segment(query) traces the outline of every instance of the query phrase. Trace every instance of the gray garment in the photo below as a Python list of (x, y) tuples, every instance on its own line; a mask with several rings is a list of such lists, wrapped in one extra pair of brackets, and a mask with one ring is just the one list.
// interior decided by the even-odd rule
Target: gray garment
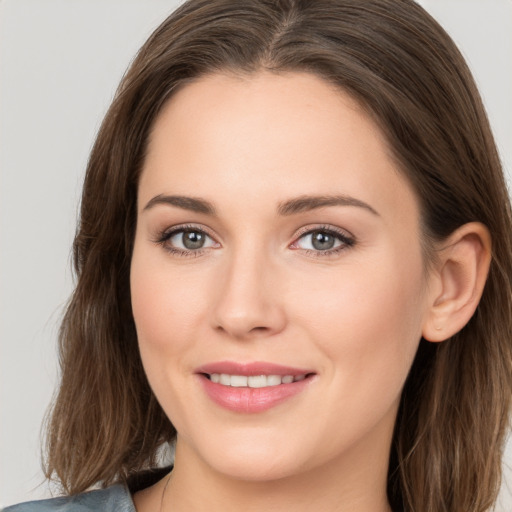
[(42, 500), (26, 502), (4, 508), (1, 512), (136, 512), (135, 506), (132, 499), (130, 492), (127, 486), (122, 484), (117, 484), (104, 489), (90, 491), (68, 497), (60, 497)]
[(140, 471), (133, 474), (128, 478), (127, 483), (121, 483), (113, 485), (104, 489), (89, 491), (72, 496), (20, 503), (3, 509), (0, 512), (137, 512), (131, 496), (141, 490), (148, 488), (170, 473), (172, 466), (165, 466)]

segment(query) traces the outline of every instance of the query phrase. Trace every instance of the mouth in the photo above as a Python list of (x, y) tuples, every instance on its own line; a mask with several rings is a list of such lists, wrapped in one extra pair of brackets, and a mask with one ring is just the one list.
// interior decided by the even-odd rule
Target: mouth
[(204, 376), (214, 383), (224, 386), (237, 387), (260, 388), (278, 386), (285, 384), (289, 384), (301, 381), (313, 375), (312, 373), (308, 373), (296, 375), (252, 375), (232, 375), (224, 373), (214, 373), (210, 374), (206, 373)]
[(316, 373), (308, 370), (262, 362), (246, 363), (239, 363), (227, 361), (209, 364), (197, 369), (196, 373), (207, 396), (216, 404), (227, 410), (238, 413), (259, 413), (274, 407), (288, 400), (306, 390), (315, 379)]

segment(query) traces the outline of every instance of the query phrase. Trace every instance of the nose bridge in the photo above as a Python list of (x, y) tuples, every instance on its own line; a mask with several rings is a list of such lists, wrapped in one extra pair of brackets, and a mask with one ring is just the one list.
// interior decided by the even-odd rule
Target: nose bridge
[(215, 327), (237, 338), (243, 338), (256, 335), (269, 335), (280, 331), (284, 327), (285, 319), (283, 307), (276, 292), (276, 279), (278, 278), (275, 265), (267, 250), (252, 239), (243, 241), (234, 246), (227, 256), (220, 277), (221, 283), (215, 306), (214, 317)]

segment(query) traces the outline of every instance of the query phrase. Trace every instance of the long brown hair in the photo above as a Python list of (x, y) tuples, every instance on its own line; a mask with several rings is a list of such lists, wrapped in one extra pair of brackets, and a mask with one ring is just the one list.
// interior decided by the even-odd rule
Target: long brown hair
[(466, 222), (480, 221), (489, 228), (493, 242), (490, 273), (478, 309), (465, 328), (448, 341), (437, 345), (422, 340), (402, 394), (391, 450), (388, 480), (388, 496), (393, 508), (409, 511), (485, 511), (494, 503), (500, 484), (500, 462), (508, 423), (512, 388), (511, 326), (512, 228), (510, 205), (497, 151), (478, 91), (461, 54), (444, 30), (413, 0), (190, 0), (177, 9), (146, 41), (122, 81), (99, 132), (89, 160), (82, 197), (80, 222), (74, 244), (74, 261), (77, 283), (59, 333), (62, 381), (48, 422), (46, 476), (56, 476), (67, 493), (78, 493), (95, 484), (104, 485), (124, 480), (139, 470), (154, 464), (158, 448), (175, 437), (175, 431), (150, 389), (141, 364), (130, 303), (129, 271), (136, 219), (137, 186), (150, 129), (161, 108), (177, 88), (210, 72), (252, 73), (263, 69), (274, 72), (303, 71), (313, 73), (353, 95), (375, 119), (388, 139), (398, 166), (413, 186), (421, 206), (424, 244), (427, 256), (434, 240), (440, 241)]

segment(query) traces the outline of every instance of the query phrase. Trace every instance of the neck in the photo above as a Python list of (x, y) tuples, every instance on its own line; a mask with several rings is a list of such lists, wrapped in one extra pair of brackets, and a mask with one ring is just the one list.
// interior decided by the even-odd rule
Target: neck
[(319, 510), (326, 512), (338, 512), (350, 510), (352, 512), (391, 512), (386, 493), (387, 472), (389, 453), (387, 449), (380, 453), (374, 451), (361, 458), (361, 451), (356, 449), (340, 458), (323, 465), (274, 480), (254, 481), (241, 480), (229, 475), (222, 474), (200, 459), (190, 447), (178, 440), (176, 451), (175, 466), (165, 491), (162, 512), (193, 512), (207, 510), (214, 512), (259, 512), (263, 510), (292, 510), (296, 512), (308, 512)]

